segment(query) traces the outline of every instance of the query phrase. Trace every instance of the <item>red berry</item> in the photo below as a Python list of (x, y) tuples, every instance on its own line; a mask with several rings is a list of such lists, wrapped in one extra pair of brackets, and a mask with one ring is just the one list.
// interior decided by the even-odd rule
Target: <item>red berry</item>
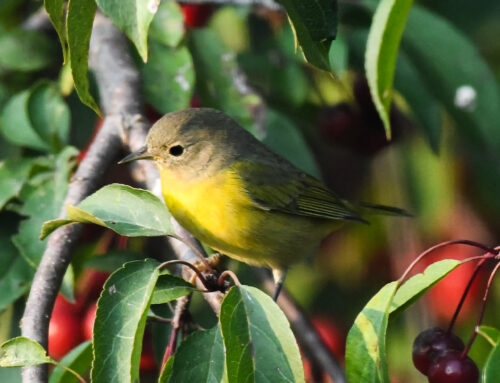
[(451, 350), (461, 351), (464, 349), (464, 345), (460, 338), (453, 334), (447, 334), (444, 330), (437, 327), (434, 327), (426, 330), (420, 333), (415, 340), (413, 346), (413, 351), (412, 356), (415, 367), (426, 376), (431, 365), (444, 353)]
[(84, 340), (88, 340), (92, 339), (93, 332), (93, 328), (96, 316), (97, 308), (97, 303), (94, 303), (89, 306), (83, 318), (81, 325), (82, 335)]
[(428, 375), (429, 383), (477, 383), (479, 380), (479, 371), (475, 363), (468, 356), (462, 357), (460, 351), (454, 350), (443, 353), (429, 368)]
[(81, 339), (78, 310), (75, 305), (68, 302), (60, 295), (59, 295), (56, 300), (54, 308), (49, 325), (49, 330), (48, 339), (49, 343), (48, 350), (50, 356), (55, 360), (59, 360), (71, 350), (80, 343)]
[(193, 28), (201, 27), (205, 25), (208, 21), (213, 11), (213, 7), (208, 4), (181, 4), (181, 8), (184, 15), (184, 22), (186, 26)]

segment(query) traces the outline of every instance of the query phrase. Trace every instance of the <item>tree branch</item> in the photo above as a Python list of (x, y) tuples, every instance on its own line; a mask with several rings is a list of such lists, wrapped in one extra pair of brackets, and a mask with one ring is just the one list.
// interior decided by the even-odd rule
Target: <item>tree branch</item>
[[(62, 218), (66, 216), (65, 208), (67, 204), (75, 205), (95, 190), (110, 163), (116, 159), (122, 146), (122, 132), (128, 122), (135, 121), (131, 116), (139, 112), (140, 103), (139, 76), (127, 51), (127, 43), (120, 33), (113, 32), (114, 27), (98, 16), (96, 20), (91, 43), (90, 57), (98, 80), (102, 104), (106, 117), (103, 124), (87, 154), (80, 164), (69, 185), (67, 195), (59, 217)], [(60, 228), (49, 237), (46, 249), (35, 274), (23, 317), (21, 323), (22, 335), (31, 338), (47, 348), (48, 342), (48, 326), (55, 299), (60, 288), (63, 276), (71, 260), (72, 251), (80, 235), (82, 226), (78, 224)], [(23, 367), (23, 383), (42, 383), (47, 381), (48, 374), (47, 365)], [(114, 62), (110, 62), (102, 50), (108, 50), (107, 55), (114, 55)], [(106, 74), (98, 69), (107, 65), (112, 69)]]

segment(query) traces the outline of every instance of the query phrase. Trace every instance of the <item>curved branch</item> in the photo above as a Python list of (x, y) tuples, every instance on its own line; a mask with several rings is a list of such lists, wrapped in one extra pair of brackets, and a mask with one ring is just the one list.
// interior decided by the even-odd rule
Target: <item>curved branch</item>
[[(90, 57), (97, 79), (101, 82), (99, 86), (103, 109), (106, 115), (103, 125), (71, 180), (63, 207), (60, 213), (61, 218), (66, 216), (65, 205), (70, 204), (77, 204), (96, 189), (109, 164), (116, 159), (122, 146), (122, 132), (126, 127), (127, 121), (134, 121), (129, 117), (131, 113), (138, 113), (140, 104), (139, 76), (128, 53), (126, 40), (119, 33), (111, 31), (115, 28), (109, 23), (105, 22), (102, 17), (97, 17), (91, 43)], [(21, 323), (22, 335), (31, 338), (47, 348), (48, 338), (48, 326), (55, 299), (60, 288), (63, 276), (71, 260), (72, 251), (81, 233), (82, 225), (78, 224), (60, 228), (49, 237), (46, 249), (35, 274), (23, 317)], [(23, 367), (23, 383), (42, 383), (47, 381), (48, 374), (47, 365)], [(115, 56), (115, 63), (102, 62), (102, 49), (110, 49)], [(111, 73), (100, 72), (98, 67), (111, 64)], [(103, 47), (105, 41), (109, 43), (112, 38), (112, 43)]]

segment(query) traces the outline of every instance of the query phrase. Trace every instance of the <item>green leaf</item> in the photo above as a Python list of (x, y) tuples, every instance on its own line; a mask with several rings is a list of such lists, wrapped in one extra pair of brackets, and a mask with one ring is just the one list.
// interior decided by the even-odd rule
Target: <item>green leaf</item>
[(388, 323), (389, 311), (397, 286), (397, 282), (392, 282), (385, 285), (366, 305), (358, 316), (348, 334), (346, 346), (346, 374), (349, 382), (377, 383), (389, 383), (386, 358), (386, 335)]
[(175, 2), (170, 2), (161, 2), (151, 24), (149, 32), (149, 37), (161, 43), (171, 47), (175, 47), (178, 46), (183, 37), (185, 32), (184, 25), (184, 17), (180, 6)]
[(76, 207), (68, 205), (67, 209), (68, 219), (57, 220), (45, 222), (42, 227), (41, 239), (44, 238), (60, 226), (78, 222), (85, 223), (93, 223), (111, 229), (121, 235), (130, 236), (162, 236), (174, 233), (170, 218), (170, 214), (164, 203), (157, 197), (148, 191), (140, 189), (136, 189), (126, 185), (116, 184), (111, 184), (100, 189), (86, 198)]
[(387, 138), (390, 139), (391, 135), (391, 131), (389, 115), (393, 92), (392, 88), (398, 50), (401, 39), (406, 22), (413, 0), (381, 0), (374, 15), (368, 38), (366, 51), (365, 62), (366, 74), (371, 94), (378, 112), (384, 124)]
[(2, 186), (0, 189), (0, 210), (2, 210), (6, 203), (11, 199), (18, 196), (22, 187), (28, 179), (32, 166), (32, 160), (25, 158), (11, 158), (0, 162), (0, 183)]
[(28, 104), (31, 93), (31, 90), (25, 90), (17, 94), (10, 99), (2, 110), (1, 117), (1, 124), (0, 129), (5, 138), (10, 142), (17, 145), (31, 148), (43, 151), (50, 151), (50, 146), (39, 135), (32, 124), (28, 111)]
[(91, 373), (92, 383), (127, 382), (135, 382), (138, 378), (142, 339), (146, 322), (147, 313), (150, 305), (154, 287), (158, 278), (158, 261), (147, 259), (143, 261), (134, 261), (126, 264), (110, 276), (105, 284), (99, 300), (94, 328), (93, 347), (94, 358)]
[(145, 94), (147, 101), (155, 107), (159, 112), (166, 113), (186, 108), (188, 107), (192, 96), (195, 76), (193, 64), (191, 55), (188, 49), (184, 46), (177, 48), (173, 48), (151, 41), (150, 44), (150, 55), (149, 60), (142, 69)]
[(64, 19), (65, 13), (65, 0), (44, 0), (44, 4), (45, 8), (54, 27), (58, 35), (60, 41), (63, 54), (64, 62), (66, 62), (67, 53), (67, 49), (66, 45), (67, 41), (66, 36), (66, 31)]
[(175, 354), (169, 358), (165, 364), (160, 376), (158, 380), (158, 383), (167, 383), (169, 380), (172, 373), (173, 365), (173, 363), (175, 359)]
[(419, 72), (423, 83), (436, 98), (441, 101), (460, 128), (459, 132), (469, 141), (478, 143), (482, 154), (485, 146), (490, 148), (497, 153), (500, 148), (500, 130), (496, 124), (500, 119), (500, 95), (496, 78), (472, 42), (460, 31), (446, 20), (438, 15), (416, 5), (410, 14), (403, 39), (402, 47)]
[(121, 30), (132, 40), (144, 62), (146, 62), (148, 57), (148, 51), (147, 42), (148, 30), (160, 4), (160, 0), (96, 0), (98, 6), (113, 22), (117, 27)]
[(60, 213), (67, 191), (69, 179), (75, 163), (74, 158), (78, 151), (72, 147), (67, 147), (56, 157), (50, 157), (54, 164), (54, 169), (45, 173), (46, 177), (39, 183), (34, 183), (33, 179), (26, 185), (21, 194), (21, 199), (25, 202), (19, 212), (29, 218), (21, 222), (18, 233), (12, 238), (14, 243), (21, 253), (21, 254), (32, 266), (36, 268), (46, 247), (46, 242), (42, 242), (38, 239), (40, 231), (40, 228), (45, 221), (56, 216)]
[(42, 82), (33, 87), (27, 104), (29, 117), (34, 129), (44, 142), (49, 144), (53, 152), (57, 152), (67, 143), (68, 139), (70, 123), (70, 110), (59, 93), (56, 85), (48, 82)]
[(483, 369), (482, 378), (481, 383), (496, 383), (500, 381), (500, 365), (498, 362), (500, 359), (500, 343), (497, 343), (493, 349), (488, 356)]
[(233, 76), (239, 69), (237, 65), (235, 54), (228, 49), (214, 31), (207, 29), (200, 29), (196, 30), (192, 30), (190, 36), (190, 47), (193, 58), (198, 80), (197, 87), (204, 106), (217, 108), (223, 110), (248, 130), (257, 133), (251, 111), (255, 108), (255, 103), (260, 97), (253, 93), (242, 95), (236, 86)]
[(67, 21), (68, 55), (75, 87), (81, 101), (92, 109), (98, 114), (100, 114), (99, 108), (90, 93), (88, 75), (88, 53), (91, 33), (96, 9), (96, 5), (94, 0), (69, 0), (67, 15)]
[(419, 124), (431, 147), (438, 154), (441, 138), (441, 111), (438, 103), (436, 99), (428, 88), (423, 82), (420, 73), (417, 68), (408, 57), (404, 51), (400, 51), (398, 56), (394, 81), (394, 88), (398, 90), (403, 96), (409, 105), (412, 111), (410, 117)]
[(6, 34), (0, 35), (0, 52), (3, 52), (0, 56), (0, 69), (16, 70), (21, 71), (34, 71), (42, 69), (48, 66), (53, 60), (55, 51), (55, 47), (51, 40), (42, 33), (35, 31), (18, 29)]
[(45, 349), (38, 343), (26, 337), (17, 337), (7, 341), (0, 345), (0, 366), (5, 367), (9, 367), (30, 366), (48, 363), (57, 363), (46, 355)]
[(428, 290), (462, 263), (460, 261), (452, 259), (445, 259), (431, 264), (426, 268), (424, 272), (415, 275), (404, 283), (397, 291), (392, 301), (389, 311), (390, 314), (396, 314), (404, 310)]
[(71, 372), (60, 366), (65, 366), (76, 372), (80, 375), (82, 375), (90, 369), (92, 360), (92, 344), (90, 340), (82, 343), (69, 352), (60, 362), (60, 365), (56, 366), (52, 372), (49, 379), (49, 383), (79, 383), (78, 378)]
[(19, 251), (12, 242), (11, 236), (17, 232), (18, 222), (12, 215), (6, 214), (2, 214), (0, 221), (0, 257), (0, 311), (4, 310), (29, 290), (30, 284), (34, 274), (34, 270), (21, 255)]
[(262, 141), (276, 152), (286, 158), (296, 166), (302, 170), (316, 177), (321, 178), (321, 174), (311, 150), (307, 145), (304, 138), (292, 121), (285, 116), (273, 110), (268, 110), (266, 118), (266, 130)]
[(479, 327), (478, 334), (480, 335), (488, 341), (492, 346), (496, 347), (500, 342), (500, 330), (496, 328), (483, 325)]
[(328, 55), (331, 43), (336, 36), (338, 17), (336, 0), (317, 0), (313, 1), (293, 0), (279, 0), (285, 8), (288, 14), (295, 35), (296, 45), (300, 45), (307, 61), (319, 68), (327, 71), (331, 71)]
[(168, 381), (172, 383), (179, 382), (198, 382), (196, 383), (222, 382), (226, 381), (224, 378), (225, 367), (224, 362), (224, 347), (220, 327), (218, 326), (206, 331), (196, 331), (184, 340), (176, 351), (169, 380)]
[(169, 302), (178, 298), (186, 295), (197, 290), (193, 285), (181, 278), (171, 275), (161, 275), (158, 279), (154, 291), (151, 304), (160, 304)]
[(287, 319), (283, 313), (270, 297), (254, 287), (244, 286), (234, 286), (223, 300), (219, 318), (226, 351), (226, 363), (229, 382), (240, 382), (244, 381), (261, 382), (304, 382), (304, 375), (299, 350)]

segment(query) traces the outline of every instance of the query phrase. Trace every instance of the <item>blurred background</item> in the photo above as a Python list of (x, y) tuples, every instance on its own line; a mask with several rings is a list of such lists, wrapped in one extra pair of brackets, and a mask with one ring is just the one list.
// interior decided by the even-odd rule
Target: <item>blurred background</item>
[[(168, 112), (188, 107), (215, 107), (225, 111), (270, 147), (347, 199), (397, 206), (412, 212), (413, 218), (369, 217), (370, 225), (348, 224), (324, 241), (320, 255), (291, 269), (285, 286), (309, 315), (330, 349), (343, 361), (345, 336), (362, 306), (387, 282), (397, 279), (420, 252), (439, 242), (454, 239), (470, 239), (494, 246), (500, 233), (500, 98), (498, 88), (500, 76), (500, 2), (485, 0), (479, 4), (463, 0), (419, 1), (413, 5), (400, 49), (396, 71), (394, 103), (391, 112), (393, 140), (387, 141), (364, 76), (365, 45), (373, 11), (373, 1), (339, 0), (338, 35), (329, 53), (334, 77), (305, 63), (300, 51), (295, 50), (292, 30), (283, 11), (260, 6), (162, 3), (150, 27), (149, 60), (145, 65), (130, 45), (141, 72), (147, 114), (151, 122)], [(78, 100), (67, 66), (63, 66), (57, 35), (49, 28), (42, 32), (25, 30), (26, 21), (42, 6), (39, 0), (3, 0), (0, 4), (0, 165), (0, 302), (0, 342), (19, 333), (19, 322), (30, 283), (46, 243), (37, 240), (42, 222), (57, 217), (72, 169), (79, 163), (101, 124), (96, 114)], [(128, 239), (96, 227), (87, 227), (74, 257), (52, 317), (49, 353), (59, 359), (91, 334), (95, 303), (107, 275), (126, 261), (148, 256), (165, 259), (171, 256), (160, 239)], [(392, 382), (426, 382), (411, 363), (411, 345), (417, 334), (428, 327), (448, 324), (475, 266), (469, 262), (451, 273), (402, 316), (391, 322), (388, 333), (389, 365)], [(141, 367), (145, 382), (157, 368), (169, 333), (168, 324), (148, 324)], [(488, 273), (484, 270), (474, 284), (459, 317), (457, 332), (465, 342), (473, 330)], [(213, 325), (217, 319), (200, 297), (195, 297), (191, 308), (196, 321), (205, 328)], [(426, 264), (445, 258), (465, 259), (481, 252), (457, 245), (437, 252)], [(496, 309), (500, 288), (495, 282), (483, 324), (499, 326), (500, 314)], [(245, 284), (260, 284), (252, 268), (230, 260), (227, 264)], [(104, 182), (133, 183), (125, 167), (112, 166)], [(470, 353), (480, 367), (491, 347), (479, 336)], [(19, 370), (0, 368), (0, 381), (19, 382)], [(93, 93), (98, 100), (97, 84), (92, 83)]]

